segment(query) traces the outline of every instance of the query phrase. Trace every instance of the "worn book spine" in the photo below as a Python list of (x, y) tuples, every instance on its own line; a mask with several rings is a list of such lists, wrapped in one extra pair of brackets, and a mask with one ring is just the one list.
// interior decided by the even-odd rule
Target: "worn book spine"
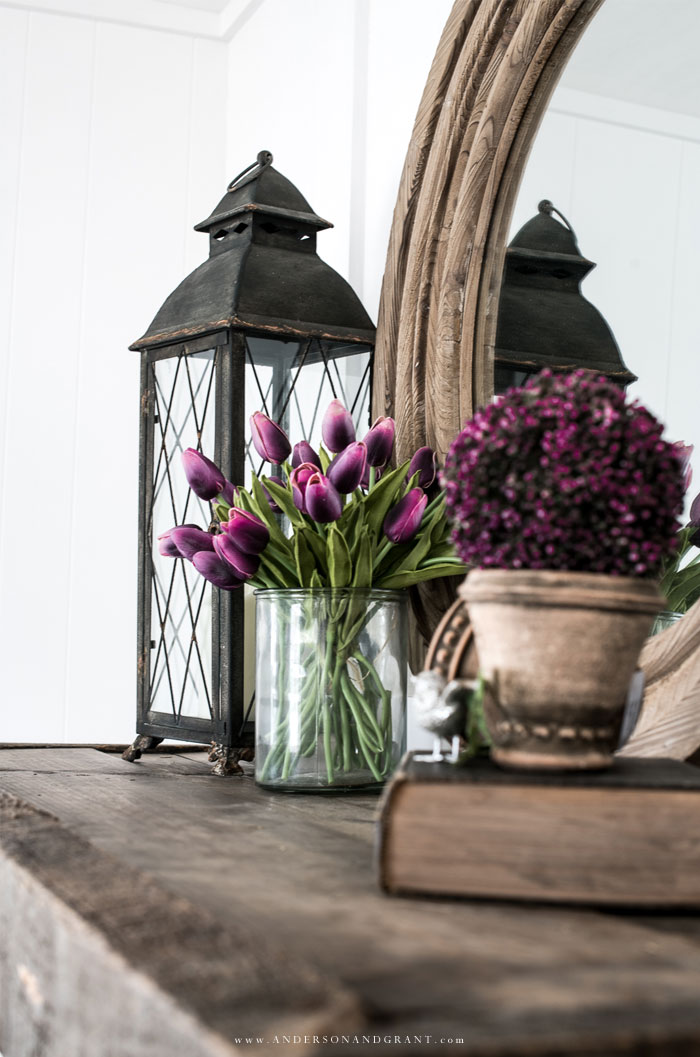
[(586, 776), (512, 776), (483, 761), (471, 772), (444, 764), (418, 764), (409, 757), (405, 760), (385, 792), (380, 811), (378, 857), (380, 884), (389, 893), (447, 895), (619, 906), (700, 907), (700, 771), (673, 761), (626, 761), (613, 772)]

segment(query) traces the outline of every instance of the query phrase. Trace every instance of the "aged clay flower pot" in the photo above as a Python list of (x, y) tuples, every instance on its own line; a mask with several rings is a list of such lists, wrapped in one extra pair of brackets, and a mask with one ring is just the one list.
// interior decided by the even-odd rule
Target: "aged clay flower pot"
[(664, 601), (654, 583), (645, 580), (596, 574), (537, 570), (473, 570), (459, 590), (469, 607), (481, 669), (488, 685), (485, 703), (486, 720), (493, 740), (492, 757), (498, 763), (511, 767), (582, 770), (608, 767), (618, 740), (627, 690), (643, 644)]

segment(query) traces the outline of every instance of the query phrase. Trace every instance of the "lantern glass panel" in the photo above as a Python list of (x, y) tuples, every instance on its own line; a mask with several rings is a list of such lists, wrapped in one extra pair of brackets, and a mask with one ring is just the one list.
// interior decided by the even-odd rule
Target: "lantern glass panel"
[(537, 372), (537, 367), (530, 370), (526, 370), (515, 367), (495, 364), (494, 373), (494, 394), (498, 395), (513, 387), (522, 387), (527, 381), (531, 377)]
[[(366, 432), (369, 421), (371, 353), (366, 346), (308, 338), (298, 342), (283, 342), (266, 338), (248, 337), (246, 352), (246, 421), (256, 410), (261, 410), (284, 428), (293, 443), (305, 439), (316, 449), (321, 442), (321, 422), (328, 403), (337, 398), (352, 412), (359, 438)], [(246, 484), (250, 478), (250, 473), (271, 473), (270, 465), (263, 464), (247, 436), (246, 441)]]
[(150, 711), (167, 714), (171, 723), (189, 717), (209, 720), (212, 715), (211, 673), (212, 669), (212, 590), (189, 562), (165, 557), (158, 553), (158, 536), (173, 526), (192, 523), (206, 530), (211, 518), (209, 504), (201, 500), (189, 489), (181, 464), (181, 453), (188, 447), (199, 448), (206, 453), (213, 453), (215, 438), (215, 403), (214, 398), (216, 351), (207, 351), (154, 360), (150, 365), (152, 390), (154, 395), (153, 480), (152, 502), (148, 528), (152, 559)]

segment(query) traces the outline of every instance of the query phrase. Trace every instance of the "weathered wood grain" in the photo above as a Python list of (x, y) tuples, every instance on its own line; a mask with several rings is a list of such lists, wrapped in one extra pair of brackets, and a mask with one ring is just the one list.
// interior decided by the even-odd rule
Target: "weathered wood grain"
[(621, 751), (622, 755), (649, 756), (668, 756), (678, 759), (687, 759), (700, 748), (700, 603), (696, 603), (686, 615), (672, 627), (648, 640), (640, 658), (640, 664), (645, 674), (645, 690), (641, 714), (631, 737)]
[[(322, 978), (289, 949), (281, 948), (265, 930), (257, 931), (242, 914), (233, 931), (221, 920), (164, 889), (146, 875), (103, 853), (46, 813), (0, 791), (0, 886), (2, 893), (0, 924), (0, 1044), (6, 1057), (92, 1056), (109, 1053), (110, 1057), (171, 1057), (172, 1053), (211, 1057), (263, 1049), (235, 1043), (237, 1036), (256, 1036), (262, 1025), (273, 1032), (283, 1021), (284, 1030), (304, 1035), (342, 1025), (346, 1030), (361, 1027), (363, 1021), (358, 1004), (349, 992)], [(62, 773), (44, 771), (46, 781)], [(91, 785), (104, 778), (90, 777)]]
[(0, 746), (0, 771), (26, 771), (42, 773), (49, 767), (54, 771), (72, 773), (118, 774), (129, 775), (132, 767), (147, 767), (152, 773), (166, 767), (169, 773), (201, 773), (208, 763), (206, 752), (169, 754), (164, 752), (151, 755), (136, 763), (126, 763), (118, 752), (108, 752), (90, 748), (70, 748), (56, 747), (49, 750), (37, 748), (19, 748), (7, 749)]
[(425, 762), (408, 754), (382, 800), (379, 855), (382, 884), (390, 892), (490, 896), (546, 902), (626, 907), (685, 907), (700, 912), (700, 835), (691, 820), (700, 812), (700, 769), (685, 763), (663, 759), (617, 759), (609, 771), (571, 774), (503, 771), (487, 759), (475, 759), (465, 766)]
[[(95, 1053), (161, 1054), (155, 1043), (143, 1041), (145, 1008), (168, 1018), (169, 1052), (200, 1055), (185, 1032), (185, 1020), (167, 1002), (192, 1013), (190, 989), (198, 1002), (209, 988), (222, 997), (210, 1026), (230, 1043), (245, 1023), (257, 1037), (290, 1030), (307, 1008), (303, 994), (323, 979), (330, 1002), (309, 1000), (320, 1021), (338, 1000), (330, 1031), (339, 1031), (361, 1012), (358, 1031), (383, 1036), (399, 1033), (465, 1040), (443, 1050), (477, 1057), (648, 1054), (690, 1057), (700, 1052), (700, 937), (690, 932), (696, 918), (653, 919), (531, 906), (387, 898), (379, 892), (373, 859), (376, 799), (371, 795), (342, 797), (288, 796), (260, 791), (248, 777), (223, 781), (205, 774), (178, 775), (127, 766), (126, 775), (52, 771), (50, 760), (41, 772), (0, 771), (0, 788), (49, 809), (78, 844), (44, 844), (39, 830), (24, 831), (21, 861), (12, 860), (24, 886), (40, 883), (18, 911), (17, 885), (0, 887), (3, 917), (0, 949), (20, 951), (35, 978), (45, 950), (47, 963), (62, 966), (67, 951), (80, 969), (68, 969), (62, 983), (41, 977), (40, 994), (60, 993), (58, 1024), (68, 1015), (67, 996), (93, 987), (84, 964), (102, 964), (98, 950), (121, 951), (110, 914), (127, 923), (129, 946), (120, 971), (100, 967), (95, 978), (120, 1013), (106, 1012), (106, 1027), (117, 1036), (117, 1022), (126, 1012), (139, 1027), (130, 1034), (131, 1051), (98, 1047), (96, 1011), (87, 1036)], [(0, 993), (27, 1017), (33, 976), (17, 976), (17, 962), (2, 963)], [(210, 972), (203, 947), (195, 944), (191, 960), (189, 921), (201, 922), (205, 938), (215, 921), (226, 938), (215, 950)], [(14, 922), (32, 920), (38, 905), (47, 941), (33, 939), (31, 962)], [(348, 1053), (396, 1054), (397, 1046), (381, 1042), (349, 1046)], [(118, 872), (123, 881), (117, 888), (92, 863), (92, 854)], [(80, 941), (69, 937), (86, 921), (98, 933)], [(57, 1048), (43, 1053), (83, 1057), (83, 1050)], [(4, 1047), (5, 1057), (22, 1057), (36, 1050)], [(425, 1042), (411, 1052), (440, 1053), (440, 1046)], [(286, 966), (286, 952), (294, 952), (304, 971)], [(341, 1047), (310, 1046), (313, 1054), (337, 1053)], [(251, 990), (236, 973), (241, 958)], [(228, 974), (225, 985), (211, 982), (218, 972)], [(154, 885), (142, 903), (140, 892), (145, 883)], [(177, 990), (180, 975), (189, 973), (187, 986)], [(203, 1004), (192, 1015), (209, 1017)], [(270, 1045), (267, 1052), (281, 1054), (285, 1048)], [(206, 989), (191, 978), (201, 972)]]

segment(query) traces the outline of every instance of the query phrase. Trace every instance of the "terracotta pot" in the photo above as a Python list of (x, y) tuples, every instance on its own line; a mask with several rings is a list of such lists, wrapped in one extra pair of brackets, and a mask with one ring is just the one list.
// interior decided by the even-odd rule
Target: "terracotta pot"
[(617, 744), (628, 687), (643, 644), (664, 601), (654, 582), (596, 574), (532, 570), (473, 570), (459, 590), (469, 606), (481, 671), (487, 681), (485, 716), (493, 740), (492, 757), (497, 763), (518, 768), (587, 770), (608, 767)]

